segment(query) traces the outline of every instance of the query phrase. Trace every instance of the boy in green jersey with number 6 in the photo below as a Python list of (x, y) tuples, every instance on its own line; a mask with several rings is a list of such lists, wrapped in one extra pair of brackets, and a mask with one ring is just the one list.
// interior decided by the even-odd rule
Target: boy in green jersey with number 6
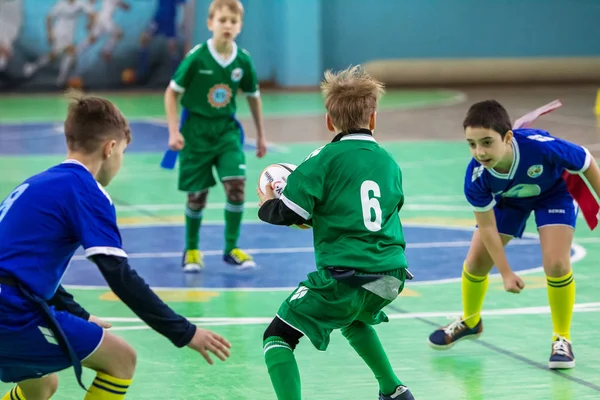
[(286, 186), (280, 198), (275, 199), (272, 190), (265, 194), (256, 189), (261, 201), (259, 219), (277, 225), (312, 225), (317, 271), (312, 272), (284, 302), (264, 334), (263, 341), (265, 360), (278, 400), (301, 400), (300, 376), (293, 352), (301, 337), (306, 336), (317, 349), (323, 351), (327, 349), (332, 331), (338, 329), (373, 372), (379, 382), (379, 400), (414, 400), (410, 390), (396, 376), (372, 325), (389, 321), (382, 309), (395, 300), (404, 287), (405, 280), (412, 277), (406, 268), (405, 243), (399, 212), (404, 202), (401, 171), (394, 159), (373, 138), (378, 100), (384, 91), (382, 84), (356, 66), (335, 74), (327, 72), (321, 86), (327, 111), (326, 124), (330, 131), (337, 133), (332, 142), (312, 152), (288, 177)]
[[(237, 247), (243, 211), (246, 167), (241, 126), (235, 118), (236, 106), (236, 93), (240, 89), (246, 94), (257, 130), (257, 157), (263, 157), (266, 152), (266, 142), (263, 130), (261, 104), (257, 77), (250, 55), (246, 50), (238, 48), (234, 40), (241, 30), (243, 7), (239, 0), (214, 0), (209, 7), (208, 27), (213, 33), (212, 39), (196, 46), (187, 54), (175, 73), (165, 93), (165, 106), (169, 129), (169, 149), (180, 152), (179, 181), (178, 188), (188, 194), (185, 214), (186, 226), (186, 248), (182, 265), (185, 272), (198, 272), (204, 267), (202, 254), (199, 250), (199, 232), (209, 188), (215, 185), (216, 181), (212, 171), (214, 166), (225, 189), (226, 194), (225, 215), (225, 236), (224, 261), (239, 268), (255, 267), (255, 263), (250, 255)], [(181, 124), (178, 119), (177, 102), (179, 94), (183, 108)]]

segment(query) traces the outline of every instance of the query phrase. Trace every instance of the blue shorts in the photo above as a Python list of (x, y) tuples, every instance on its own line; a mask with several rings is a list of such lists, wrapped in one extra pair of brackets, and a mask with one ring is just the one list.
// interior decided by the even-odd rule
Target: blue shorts
[(513, 204), (498, 204), (494, 208), (498, 232), (502, 234), (509, 235), (517, 238), (521, 238), (526, 226), (527, 221), (532, 211), (534, 212), (537, 228), (548, 225), (566, 225), (575, 228), (578, 212), (578, 208), (570, 194), (565, 191), (526, 205)]
[[(29, 301), (21, 297), (16, 287), (10, 287), (4, 285), (0, 286), (0, 380), (7, 383), (18, 382), (28, 379), (41, 377), (71, 367), (71, 362), (58, 345), (54, 336), (48, 328), (45, 316)], [(64, 332), (66, 337), (80, 360), (84, 360), (94, 352), (102, 342), (104, 330), (96, 324), (89, 322), (63, 311), (56, 311), (52, 308), (55, 317)]]

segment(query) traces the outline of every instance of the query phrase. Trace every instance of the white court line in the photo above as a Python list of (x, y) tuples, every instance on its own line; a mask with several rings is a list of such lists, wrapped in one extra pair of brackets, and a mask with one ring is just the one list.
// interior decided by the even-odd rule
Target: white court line
[[(278, 254), (301, 253), (314, 253), (314, 247), (299, 247), (285, 248), (266, 248), (244, 249), (248, 254)], [(407, 250), (421, 248), (445, 248), (470, 247), (471, 241), (448, 241), (446, 242), (432, 242), (410, 243), (407, 246)], [(128, 258), (132, 259), (161, 258), (181, 258), (182, 252), (178, 252), (154, 252), (128, 253)], [(509, 243), (509, 246), (538, 245), (539, 240), (522, 240)], [(202, 252), (204, 256), (221, 256), (224, 250), (206, 250)], [(72, 261), (82, 261), (87, 259), (83, 254), (72, 257)]]
[[(272, 321), (273, 317), (241, 317), (237, 318), (221, 317), (210, 318), (210, 317), (188, 318), (190, 322), (199, 324), (203, 327), (208, 326), (254, 325), (268, 324)], [(547, 306), (535, 307), (511, 308), (481, 311), (482, 316), (491, 317), (501, 317), (523, 315), (537, 315), (550, 314), (550, 308)], [(445, 318), (462, 315), (462, 311), (437, 311), (433, 312), (397, 313), (387, 314), (390, 320), (399, 320), (423, 318)], [(600, 312), (600, 303), (583, 303), (574, 305), (574, 313), (582, 312)], [(107, 317), (100, 317), (103, 321), (115, 323), (141, 323), (141, 319), (135, 318)], [(109, 328), (110, 330), (123, 331), (152, 329), (146, 325), (135, 325), (133, 326), (122, 326)]]
[[(209, 288), (197, 287), (193, 288), (187, 287), (152, 287), (153, 290), (186, 291), (234, 292), (273, 292), (290, 291), (296, 289), (296, 286), (292, 287), (268, 287), (264, 288), (254, 287), (222, 288)], [(475, 227), (441, 225), (420, 223), (403, 223), (403, 227), (428, 228), (433, 228), (445, 230), (475, 231)], [(456, 282), (460, 282), (462, 277), (427, 281), (406, 282), (406, 287), (436, 285)], [(570, 260), (573, 265), (583, 259), (587, 254), (584, 248), (577, 243), (573, 243), (572, 248), (574, 252)], [(64, 285), (67, 289), (90, 290), (108, 290), (108, 286), (88, 285)], [(517, 275), (527, 275), (543, 271), (543, 266), (517, 271)], [(530, 233), (523, 233), (523, 239), (511, 241), (517, 243), (526, 239), (539, 239), (538, 235)], [(499, 273), (488, 275), (493, 278), (500, 277)], [(254, 224), (264, 224), (260, 221), (248, 221)], [(412, 271), (417, 274), (418, 280), (418, 271)], [(582, 239), (583, 243), (587, 239)], [(591, 240), (596, 238), (587, 238)]]
[[(116, 205), (117, 212), (151, 211), (185, 211), (185, 203), (179, 204), (160, 204), (130, 205)], [(424, 204), (406, 204), (402, 207), (402, 211), (442, 211), (446, 212), (465, 211), (473, 211), (472, 207), (465, 205)], [(205, 209), (216, 209), (221, 210), (225, 208), (225, 203), (207, 203)], [(244, 208), (249, 209), (259, 209), (259, 205), (255, 202), (248, 201), (244, 204)], [(415, 199), (411, 197), (410, 201), (415, 201)]]

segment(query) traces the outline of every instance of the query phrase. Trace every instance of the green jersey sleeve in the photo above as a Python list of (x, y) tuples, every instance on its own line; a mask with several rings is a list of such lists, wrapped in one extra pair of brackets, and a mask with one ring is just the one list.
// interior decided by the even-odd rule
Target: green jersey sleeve
[(260, 93), (259, 90), (259, 84), (256, 72), (252, 60), (248, 56), (246, 65), (244, 66), (244, 70), (240, 85), (241, 90), (247, 95), (250, 96), (258, 97)]
[(288, 177), (286, 186), (282, 194), (281, 199), (286, 206), (306, 220), (311, 218), (315, 206), (322, 198), (323, 194), (325, 171), (326, 167), (319, 165), (318, 161), (314, 158), (309, 158), (297, 167)]
[(197, 66), (197, 57), (195, 57), (196, 52), (200, 49), (202, 45), (197, 45), (186, 54), (185, 58), (181, 62), (173, 76), (169, 86), (174, 90), (179, 93), (183, 93), (189, 86), (198, 69)]

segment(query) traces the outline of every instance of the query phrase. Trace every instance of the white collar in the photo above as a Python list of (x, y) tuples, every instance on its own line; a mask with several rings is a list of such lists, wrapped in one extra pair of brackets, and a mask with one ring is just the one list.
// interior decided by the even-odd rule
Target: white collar
[(60, 164), (75, 164), (80, 166), (84, 168), (89, 172), (89, 170), (84, 164), (77, 160), (73, 159), (67, 159)]

